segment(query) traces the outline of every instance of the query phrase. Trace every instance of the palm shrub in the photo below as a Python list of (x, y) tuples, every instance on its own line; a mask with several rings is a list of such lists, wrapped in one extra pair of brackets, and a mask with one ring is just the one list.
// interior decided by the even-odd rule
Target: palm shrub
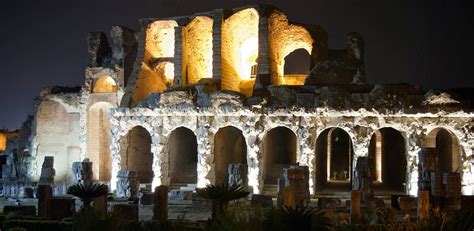
[(80, 198), (83, 204), (79, 212), (72, 217), (76, 226), (76, 230), (101, 230), (103, 225), (101, 221), (95, 212), (91, 207), (91, 201), (100, 196), (106, 195), (108, 193), (108, 189), (107, 185), (96, 183), (78, 183), (69, 187), (66, 193)]
[(208, 185), (204, 188), (200, 189), (196, 189), (198, 197), (206, 199), (212, 200), (212, 217), (215, 218), (219, 216), (223, 216), (227, 210), (228, 205), (230, 201), (239, 199), (248, 196), (249, 192), (245, 191), (241, 185), (235, 183), (229, 186), (227, 184), (217, 185)]
[(90, 207), (90, 205), (93, 199), (107, 194), (108, 193), (108, 189), (107, 185), (96, 183), (78, 183), (69, 187), (66, 193), (80, 198), (83, 203), (84, 208), (85, 207)]

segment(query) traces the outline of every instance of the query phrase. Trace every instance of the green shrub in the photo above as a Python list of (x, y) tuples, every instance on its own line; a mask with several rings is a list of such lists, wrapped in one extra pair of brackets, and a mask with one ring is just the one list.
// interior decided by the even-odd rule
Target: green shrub
[(8, 230), (14, 228), (23, 228), (29, 231), (48, 231), (52, 230), (63, 231), (74, 231), (72, 223), (60, 221), (42, 220), (6, 220), (5, 219), (3, 229)]

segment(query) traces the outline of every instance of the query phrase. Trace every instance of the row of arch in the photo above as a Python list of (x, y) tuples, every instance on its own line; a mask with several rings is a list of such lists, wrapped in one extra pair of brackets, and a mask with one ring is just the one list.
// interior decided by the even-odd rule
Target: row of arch
[[(353, 162), (353, 150), (351, 138), (347, 132), (341, 128), (333, 127), (324, 130), (317, 138), (315, 152), (316, 157), (314, 175), (316, 192), (337, 191), (347, 191), (351, 189)], [(380, 129), (372, 135), (368, 152), (373, 171), (375, 187), (381, 190), (404, 192), (407, 179), (407, 146), (405, 138), (399, 131), (389, 127)], [(171, 132), (167, 142), (168, 160), (164, 160), (162, 172), (169, 180), (169, 184), (177, 184), (196, 183), (198, 162), (197, 139), (193, 131), (184, 127), (179, 127)], [(263, 155), (262, 175), (264, 187), (275, 185), (278, 178), (282, 178), (282, 169), (297, 163), (297, 138), (293, 131), (285, 127), (276, 127), (266, 133), (261, 151)], [(137, 170), (140, 183), (152, 183), (154, 174), (152, 169), (153, 157), (151, 136), (145, 128), (138, 126), (132, 129), (120, 141), (121, 168), (127, 170)], [(215, 182), (219, 184), (227, 181), (227, 168), (229, 164), (247, 164), (247, 147), (245, 138), (240, 130), (231, 126), (220, 128), (214, 137), (213, 158)], [(457, 171), (454, 161), (458, 156), (457, 138), (448, 130), (440, 128), (432, 131), (427, 137), (427, 145), (435, 147), (439, 152), (438, 164), (443, 172), (452, 172)]]
[[(271, 75), (272, 84), (279, 85), (304, 85), (304, 79), (310, 70), (312, 49), (314, 41), (308, 29), (302, 26), (289, 23), (287, 17), (281, 12), (273, 10), (262, 18), (258, 9), (252, 8), (238, 10), (229, 15), (222, 15), (224, 20), (217, 22), (210, 16), (196, 16), (184, 25), (179, 25), (177, 21), (171, 20), (160, 20), (152, 22), (145, 29), (145, 43), (140, 70), (137, 72), (130, 103), (132, 106), (144, 99), (151, 93), (164, 91), (171, 86), (195, 85), (202, 79), (209, 79), (218, 74), (221, 78), (221, 89), (236, 91), (248, 95), (252, 95), (257, 73)], [(262, 44), (266, 44), (264, 48), (258, 48)], [(260, 57), (261, 53), (269, 57)], [(265, 38), (269, 41), (258, 41)], [(262, 23), (262, 19), (268, 22)]]

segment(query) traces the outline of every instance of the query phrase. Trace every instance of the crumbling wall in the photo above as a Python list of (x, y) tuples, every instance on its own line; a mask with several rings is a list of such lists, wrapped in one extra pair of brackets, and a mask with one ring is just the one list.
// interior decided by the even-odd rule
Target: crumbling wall
[(284, 13), (276, 11), (269, 17), (269, 42), (270, 52), (269, 54), (270, 60), (272, 85), (283, 85), (288, 84), (285, 80), (284, 76), (285, 58), (288, 55), (292, 52), (298, 49), (304, 49), (311, 55), (314, 41), (309, 32), (304, 27), (290, 24), (286, 16)]
[(184, 82), (189, 85), (193, 85), (203, 78), (212, 78), (212, 66), (213, 46), (212, 42), (213, 22), (211, 18), (203, 16), (198, 16), (182, 29), (182, 39), (183, 43), (182, 56), (182, 78), (187, 80)]

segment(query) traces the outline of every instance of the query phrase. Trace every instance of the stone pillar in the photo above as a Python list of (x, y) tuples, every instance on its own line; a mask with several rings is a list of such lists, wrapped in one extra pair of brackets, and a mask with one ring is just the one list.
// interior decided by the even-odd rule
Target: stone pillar
[(209, 126), (209, 122), (207, 117), (199, 117), (198, 122), (199, 126), (198, 126), (196, 134), (197, 140), (198, 157), (197, 178), (197, 188), (203, 188), (211, 182), (208, 177), (211, 170), (212, 163), (211, 152), (211, 146), (209, 143), (209, 134), (207, 126)]
[(52, 189), (50, 185), (49, 184), (45, 185), (39, 184), (37, 190), (38, 188), (38, 193), (37, 197), (38, 201), (38, 215), (41, 217), (47, 218), (49, 213), (49, 202), (52, 197)]
[(221, 63), (222, 55), (221, 48), (222, 24), (224, 16), (223, 9), (218, 9), (213, 11), (213, 26), (212, 31), (213, 29), (212, 40), (212, 45), (213, 57), (212, 66), (213, 80), (215, 80), (215, 82), (220, 82), (222, 73), (221, 70)]
[(48, 210), (49, 210), (47, 215), (48, 219), (57, 220), (62, 220), (63, 218), (70, 217), (75, 213), (75, 199), (70, 197), (54, 197), (49, 200), (48, 204), (49, 204)]
[(267, 86), (272, 84), (271, 81), (271, 75), (269, 55), (269, 41), (268, 14), (267, 12), (259, 12), (258, 40), (258, 73), (256, 78), (255, 89), (261, 89)]
[(82, 183), (84, 184), (91, 183), (93, 178), (93, 162), (90, 162), (88, 158), (84, 159), (84, 161), (72, 162), (73, 179), (73, 183)]
[(153, 158), (152, 169), (154, 174), (152, 182), (152, 189), (162, 184), (162, 176), (167, 174), (163, 174), (161, 166), (163, 157), (160, 155), (163, 149), (163, 145), (159, 142), (161, 142), (159, 135), (156, 135), (152, 137), (152, 152), (154, 157)]
[[(286, 187), (290, 186), (294, 188), (294, 199), (297, 206), (304, 207), (310, 202), (309, 185), (309, 171), (307, 166), (292, 166), (289, 168), (283, 168), (283, 178), (282, 187), (284, 184), (283, 191)], [(285, 200), (287, 196), (283, 195), (283, 199)], [(283, 201), (284, 205), (288, 202)], [(281, 189), (281, 187), (278, 188)]]
[(351, 215), (351, 223), (356, 223), (360, 222), (361, 216), (361, 191), (357, 190), (352, 190), (351, 193), (351, 211), (350, 209)]
[(54, 183), (55, 169), (53, 168), (54, 164), (54, 157), (52, 156), (45, 156), (44, 159), (44, 161), (42, 165), (41, 173), (39, 183), (42, 184), (52, 184)]
[(418, 217), (419, 221), (426, 221), (429, 219), (429, 215), (430, 205), (429, 198), (430, 196), (429, 191), (424, 190), (420, 190), (418, 193), (418, 210), (417, 208), (418, 213)]
[(117, 197), (128, 198), (136, 198), (138, 194), (139, 184), (138, 180), (137, 179), (137, 171), (120, 170), (117, 176), (117, 191), (116, 193)]
[(162, 185), (155, 188), (154, 197), (154, 211), (153, 209), (154, 214), (153, 218), (154, 220), (165, 221), (168, 219), (168, 186), (166, 186)]
[(182, 28), (184, 28), (180, 25), (179, 24), (176, 28), (175, 26), (175, 31), (174, 56), (173, 62), (174, 64), (174, 81), (173, 85), (175, 86), (179, 86), (185, 84), (186, 82), (182, 75)]
[(370, 199), (374, 197), (373, 186), (373, 172), (370, 165), (368, 157), (358, 157), (356, 165), (356, 169), (354, 173), (353, 185), (353, 189), (356, 190), (360, 191), (362, 202), (367, 203)]
[(237, 184), (241, 185), (244, 189), (248, 190), (248, 166), (245, 164), (229, 164), (228, 169), (228, 173), (229, 177), (228, 180), (228, 185)]

